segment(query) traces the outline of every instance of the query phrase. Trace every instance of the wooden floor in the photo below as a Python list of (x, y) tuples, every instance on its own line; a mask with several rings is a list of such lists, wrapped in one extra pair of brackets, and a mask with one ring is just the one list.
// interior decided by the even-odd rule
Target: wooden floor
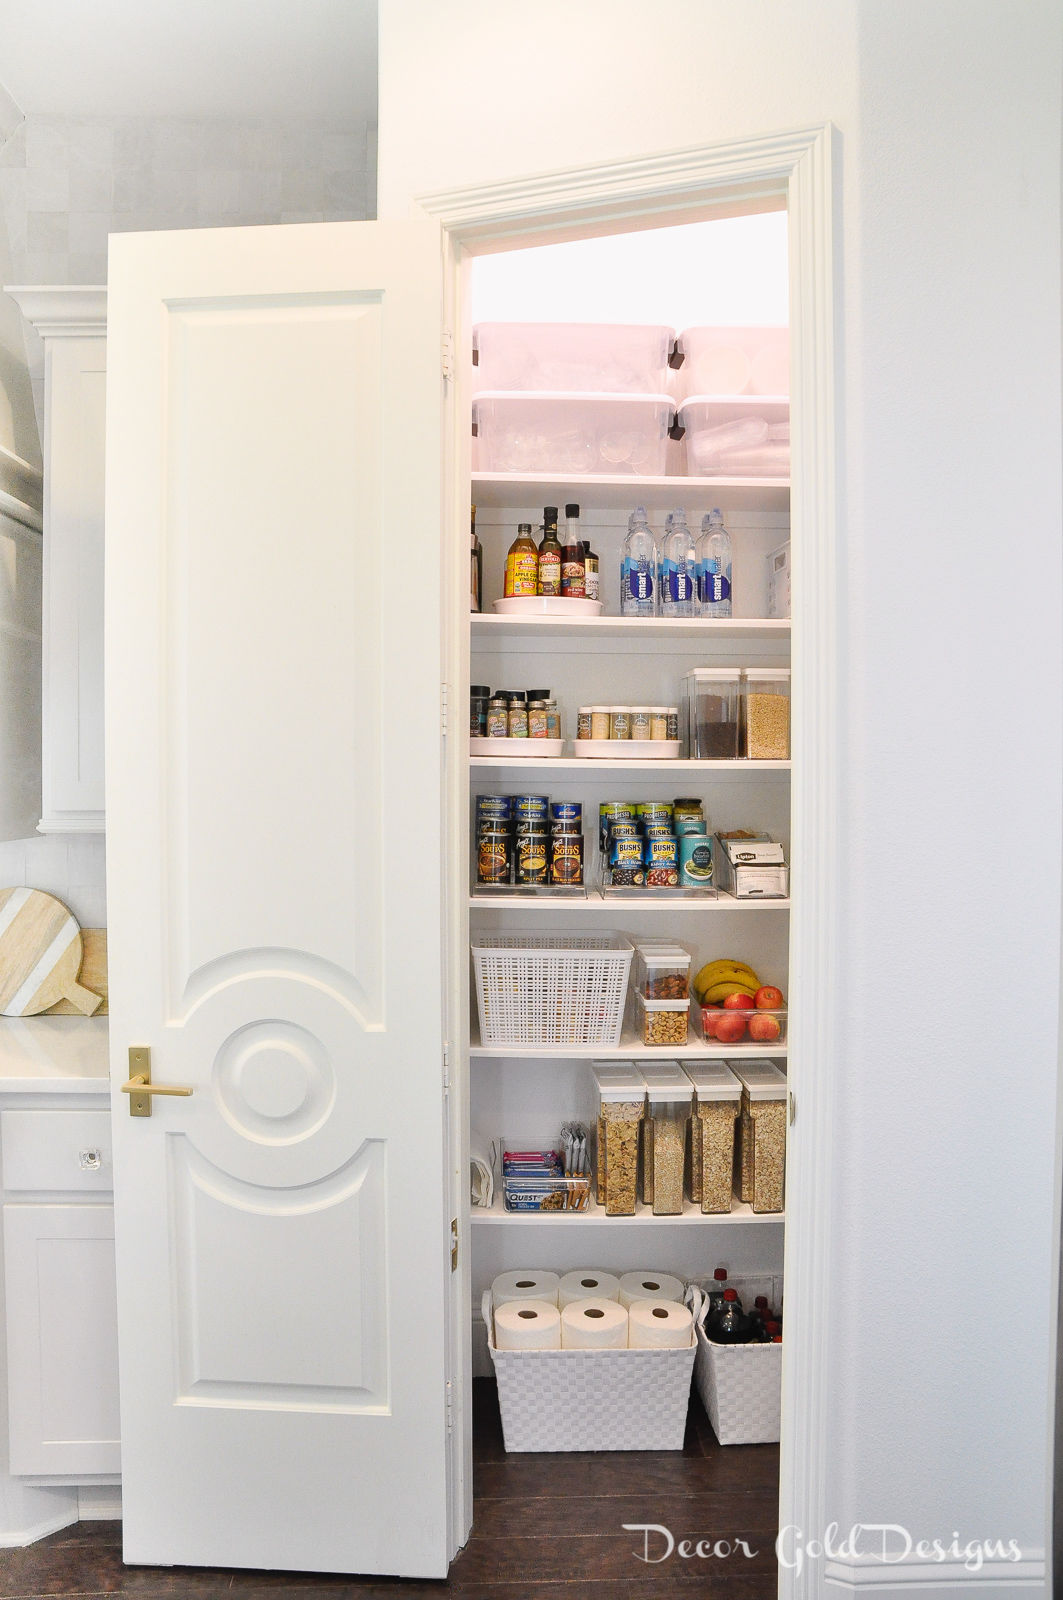
[[(116, 1522), (81, 1523), (23, 1550), (0, 1552), (0, 1600), (136, 1594), (137, 1600), (173, 1595), (199, 1600), (232, 1591), (241, 1600), (306, 1600), (326, 1594), (330, 1600), (395, 1600), (452, 1593), (475, 1600), (664, 1600), (677, 1594), (711, 1600), (774, 1600), (777, 1584), (774, 1544), (777, 1526), (778, 1450), (774, 1445), (718, 1447), (697, 1400), (693, 1400), (683, 1453), (505, 1455), (493, 1382), (478, 1379), (475, 1406), (475, 1526), (469, 1543), (457, 1558), (445, 1583), (235, 1570), (127, 1567), (121, 1561), (121, 1524)], [(672, 1558), (650, 1565), (636, 1558), (645, 1536), (623, 1531), (623, 1523), (661, 1524), (678, 1540), (745, 1540), (755, 1557)], [(659, 1536), (650, 1555), (664, 1548)]]

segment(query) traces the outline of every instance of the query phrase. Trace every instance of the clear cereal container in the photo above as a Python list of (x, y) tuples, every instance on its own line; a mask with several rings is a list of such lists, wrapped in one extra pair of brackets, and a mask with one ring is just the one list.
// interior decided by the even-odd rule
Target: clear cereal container
[(742, 1085), (741, 1107), (737, 1130), (735, 1161), (736, 1186), (740, 1200), (750, 1204), (755, 1213), (782, 1212), (784, 1203), (785, 1159), (787, 1111), (787, 1079), (771, 1061), (756, 1060), (730, 1064)]
[(662, 325), (487, 322), (473, 328), (474, 359), (480, 385), (487, 390), (560, 391), (589, 391), (643, 393), (666, 390), (670, 356), (675, 344), (675, 330)]
[(639, 1140), (639, 1130), (645, 1111), (646, 1084), (642, 1074), (633, 1062), (597, 1063), (591, 1068), (598, 1101), (596, 1167), (597, 1199), (608, 1215), (634, 1215), (636, 1205)]
[(690, 999), (647, 999), (640, 990), (635, 990), (637, 1032), (645, 1045), (673, 1047), (687, 1043), (690, 1003)]
[(643, 1134), (643, 1202), (652, 1205), (654, 1215), (679, 1215), (683, 1208), (687, 1131), (693, 1097), (693, 1084), (679, 1062), (648, 1063), (643, 1070), (648, 1092), (648, 1117)]
[(747, 668), (745, 672), (744, 702), (745, 718), (745, 757), (758, 760), (790, 759), (790, 670), (785, 668), (762, 669)]
[(691, 759), (734, 759), (738, 757), (741, 692), (741, 670), (737, 668), (697, 668), (688, 673), (683, 680), (686, 693), (686, 711), (688, 752)]
[(689, 998), (689, 975), (692, 957), (688, 951), (677, 945), (658, 946), (651, 943), (636, 944), (635, 965), (635, 984), (646, 999), (661, 999), (682, 1000)]
[(732, 1204), (735, 1130), (741, 1102), (742, 1084), (724, 1061), (692, 1062), (686, 1069), (696, 1091), (695, 1109), (690, 1121), (690, 1198), (706, 1214), (730, 1212)]

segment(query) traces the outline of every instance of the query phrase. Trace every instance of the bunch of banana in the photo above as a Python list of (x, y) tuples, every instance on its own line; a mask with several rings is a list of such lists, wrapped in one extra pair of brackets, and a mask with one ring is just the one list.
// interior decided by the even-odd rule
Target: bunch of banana
[(720, 958), (708, 963), (700, 969), (693, 981), (693, 990), (701, 1004), (710, 1005), (718, 1004), (728, 995), (738, 993), (748, 995), (751, 1000), (761, 986), (761, 980), (753, 969), (746, 963), (730, 958)]

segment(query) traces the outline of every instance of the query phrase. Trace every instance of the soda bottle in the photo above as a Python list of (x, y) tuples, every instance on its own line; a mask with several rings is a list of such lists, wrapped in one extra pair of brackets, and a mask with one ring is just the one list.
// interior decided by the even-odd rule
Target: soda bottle
[(722, 1303), (708, 1315), (705, 1327), (707, 1337), (714, 1342), (726, 1344), (743, 1344), (751, 1342), (756, 1336), (753, 1321), (743, 1310), (734, 1289), (729, 1288), (724, 1290)]
[(727, 1286), (728, 1273), (726, 1269), (719, 1267), (713, 1273), (714, 1286), (709, 1289), (707, 1295), (710, 1315), (722, 1302), (724, 1290)]

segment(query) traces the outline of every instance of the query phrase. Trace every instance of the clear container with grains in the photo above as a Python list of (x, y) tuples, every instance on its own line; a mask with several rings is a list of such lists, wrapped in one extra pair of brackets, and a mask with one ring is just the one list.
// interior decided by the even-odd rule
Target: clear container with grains
[(745, 754), (748, 759), (784, 760), (790, 757), (790, 670), (782, 668), (762, 669), (747, 668), (745, 672)]
[(736, 759), (739, 754), (739, 735), (741, 672), (739, 668), (696, 668), (685, 675), (683, 680), (686, 702), (686, 728), (689, 756), (693, 759)]
[(691, 1062), (686, 1069), (696, 1091), (695, 1108), (690, 1120), (690, 1154), (689, 1191), (691, 1200), (706, 1214), (730, 1212), (732, 1205), (736, 1119), (740, 1110), (742, 1085), (726, 1063), (719, 1061)]
[(643, 741), (651, 739), (651, 715), (649, 707), (631, 707), (630, 730), (631, 739)]
[(635, 985), (647, 999), (686, 999), (689, 995), (689, 975), (692, 957), (689, 952), (678, 945), (671, 944), (662, 946), (641, 942), (635, 946)]
[(587, 706), (578, 708), (577, 717), (577, 739), (582, 740), (592, 738), (592, 708)]
[(667, 740), (669, 736), (668, 729), (668, 708), (663, 706), (650, 706), (651, 730), (650, 737), (655, 740)]
[(590, 708), (591, 714), (591, 738), (595, 740), (610, 738), (611, 708), (607, 706), (594, 706)]
[(610, 728), (609, 737), (614, 740), (628, 740), (631, 735), (631, 708), (624, 706), (611, 706), (610, 711)]
[(646, 1063), (642, 1070), (647, 1086), (647, 1119), (643, 1134), (643, 1202), (652, 1205), (654, 1215), (679, 1215), (683, 1209), (687, 1130), (693, 1097), (693, 1084), (678, 1062)]
[(732, 1069), (742, 1084), (741, 1108), (737, 1127), (735, 1158), (735, 1186), (741, 1201), (751, 1204), (755, 1214), (783, 1211), (787, 1109), (787, 1081), (785, 1076), (770, 1060), (731, 1062)]
[(673, 1047), (687, 1044), (690, 1000), (657, 1000), (645, 998), (640, 990), (635, 990), (636, 1026), (640, 1037), (645, 1045)]
[(639, 1138), (639, 1129), (644, 1116), (646, 1087), (643, 1075), (633, 1062), (602, 1063), (592, 1065), (592, 1076), (598, 1099), (596, 1166), (597, 1199), (608, 1215), (634, 1215), (636, 1205)]

